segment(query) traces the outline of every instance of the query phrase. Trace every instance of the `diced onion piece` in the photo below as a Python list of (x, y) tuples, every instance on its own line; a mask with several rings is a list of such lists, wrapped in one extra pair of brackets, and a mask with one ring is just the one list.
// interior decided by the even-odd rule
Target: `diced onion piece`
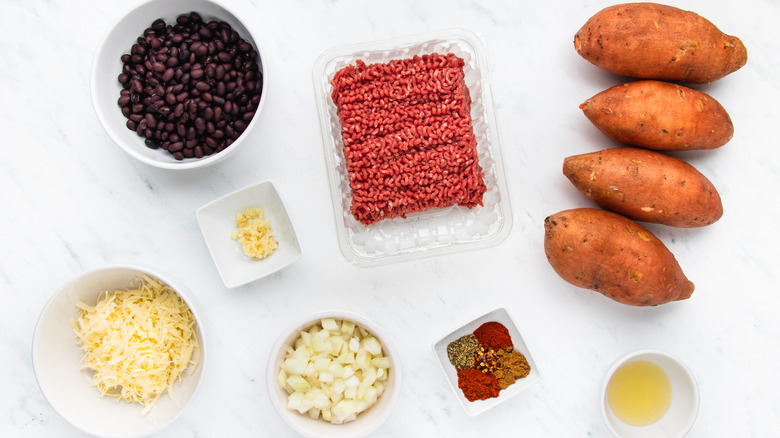
[(385, 356), (386, 357), (375, 357), (371, 359), (371, 365), (377, 368), (383, 369), (382, 368), (386, 369), (390, 368), (391, 364), (391, 362), (390, 358)]
[(332, 318), (326, 318), (321, 320), (322, 327), (324, 330), (335, 331), (339, 330), (339, 326), (336, 320)]
[(319, 373), (318, 379), (319, 381), (325, 383), (333, 383), (334, 381), (334, 375), (331, 373), (327, 371), (323, 371)]
[(374, 336), (370, 336), (363, 339), (362, 344), (363, 349), (364, 349), (373, 355), (376, 356), (380, 355), (382, 351), (382, 347), (380, 342)]
[(287, 383), (292, 387), (294, 391), (299, 392), (308, 390), (311, 386), (302, 376), (295, 374), (287, 377)]
[(350, 321), (344, 320), (342, 323), (341, 328), (341, 332), (350, 337), (353, 333), (355, 328), (355, 324)]
[(305, 371), (308, 364), (308, 360), (291, 358), (287, 359), (283, 362), (283, 368), (287, 373), (294, 374), (303, 374)]

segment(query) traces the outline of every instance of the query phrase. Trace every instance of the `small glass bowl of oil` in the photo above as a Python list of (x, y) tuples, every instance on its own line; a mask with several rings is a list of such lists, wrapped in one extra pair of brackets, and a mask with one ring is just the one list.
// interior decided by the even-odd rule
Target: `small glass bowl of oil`
[(604, 376), (600, 397), (602, 415), (607, 426), (616, 438), (674, 438), (686, 436), (695, 421), (698, 412), (699, 400), (698, 386), (691, 371), (682, 361), (667, 353), (655, 350), (638, 350), (627, 354), (615, 361)]

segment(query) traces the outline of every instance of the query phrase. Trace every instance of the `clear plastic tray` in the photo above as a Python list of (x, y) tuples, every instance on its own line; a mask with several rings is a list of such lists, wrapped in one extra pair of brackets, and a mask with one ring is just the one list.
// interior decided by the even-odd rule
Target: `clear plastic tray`
[[(313, 73), (316, 97), (320, 118), (324, 149), (340, 248), (346, 259), (357, 266), (368, 267), (420, 258), (494, 246), (503, 241), (510, 233), (512, 220), (484, 46), (474, 33), (459, 28), (380, 41), (333, 48), (322, 53), (315, 63)], [(341, 126), (336, 107), (331, 98), (333, 88), (330, 82), (336, 72), (357, 60), (363, 60), (366, 64), (381, 63), (435, 52), (442, 54), (452, 53), (464, 59), (465, 81), (472, 99), (471, 114), (479, 161), (485, 173), (486, 192), (483, 197), (483, 205), (472, 208), (457, 206), (409, 214), (404, 218), (386, 219), (367, 226), (360, 223), (350, 214), (351, 194), (343, 149)]]

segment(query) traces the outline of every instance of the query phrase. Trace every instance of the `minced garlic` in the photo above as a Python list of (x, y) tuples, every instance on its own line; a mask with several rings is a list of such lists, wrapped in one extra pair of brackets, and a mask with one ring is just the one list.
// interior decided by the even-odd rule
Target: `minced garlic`
[(257, 259), (263, 259), (269, 256), (278, 246), (278, 242), (274, 237), (272, 228), (268, 219), (264, 217), (264, 209), (259, 206), (256, 208), (249, 208), (242, 212), (240, 211), (236, 213), (236, 224), (237, 230), (233, 231), (232, 238), (240, 242), (244, 252), (247, 256)]

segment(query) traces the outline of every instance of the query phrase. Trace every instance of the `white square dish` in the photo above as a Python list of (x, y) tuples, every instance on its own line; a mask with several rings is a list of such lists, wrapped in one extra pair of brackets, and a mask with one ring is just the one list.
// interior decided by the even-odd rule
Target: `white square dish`
[[(358, 266), (367, 267), (498, 245), (510, 234), (512, 220), (489, 78), (484, 48), (477, 35), (459, 28), (419, 35), (329, 49), (318, 58), (314, 67), (314, 81), (339, 244), (342, 253), (348, 261)], [(361, 59), (367, 64), (382, 63), (435, 52), (442, 54), (452, 53), (466, 61), (463, 69), (471, 100), (471, 114), (473, 130), (477, 141), (477, 153), (487, 189), (483, 197), (483, 205), (468, 209), (458, 205), (409, 214), (404, 218), (385, 219), (367, 226), (357, 221), (350, 212), (352, 197), (345, 161), (340, 121), (331, 95), (333, 88), (330, 82), (337, 71)]]
[[(222, 280), (226, 287), (233, 288), (264, 277), (284, 268), (299, 259), (302, 253), (296, 232), (285, 207), (275, 187), (269, 180), (239, 190), (226, 195), (198, 209), (196, 215), (202, 234)], [(239, 242), (232, 239), (231, 235), (236, 228), (235, 223), (236, 213), (259, 206), (263, 207), (265, 215), (270, 221), (274, 236), (279, 245), (270, 256), (261, 260), (252, 259), (245, 254)]]
[[(530, 353), (529, 349), (511, 317), (504, 308), (499, 308), (461, 326), (445, 336), (434, 344), (433, 349), (439, 364), (456, 396), (468, 415), (475, 416), (511, 398), (528, 388), (542, 378), (537, 365)], [(530, 367), (530, 371), (527, 376), (518, 380), (513, 384), (500, 391), (499, 396), (483, 400), (469, 401), (458, 386), (457, 369), (448, 361), (447, 346), (452, 342), (462, 337), (472, 333), (483, 324), (492, 321), (498, 322), (506, 327), (511, 337), (514, 349), (524, 355)]]

